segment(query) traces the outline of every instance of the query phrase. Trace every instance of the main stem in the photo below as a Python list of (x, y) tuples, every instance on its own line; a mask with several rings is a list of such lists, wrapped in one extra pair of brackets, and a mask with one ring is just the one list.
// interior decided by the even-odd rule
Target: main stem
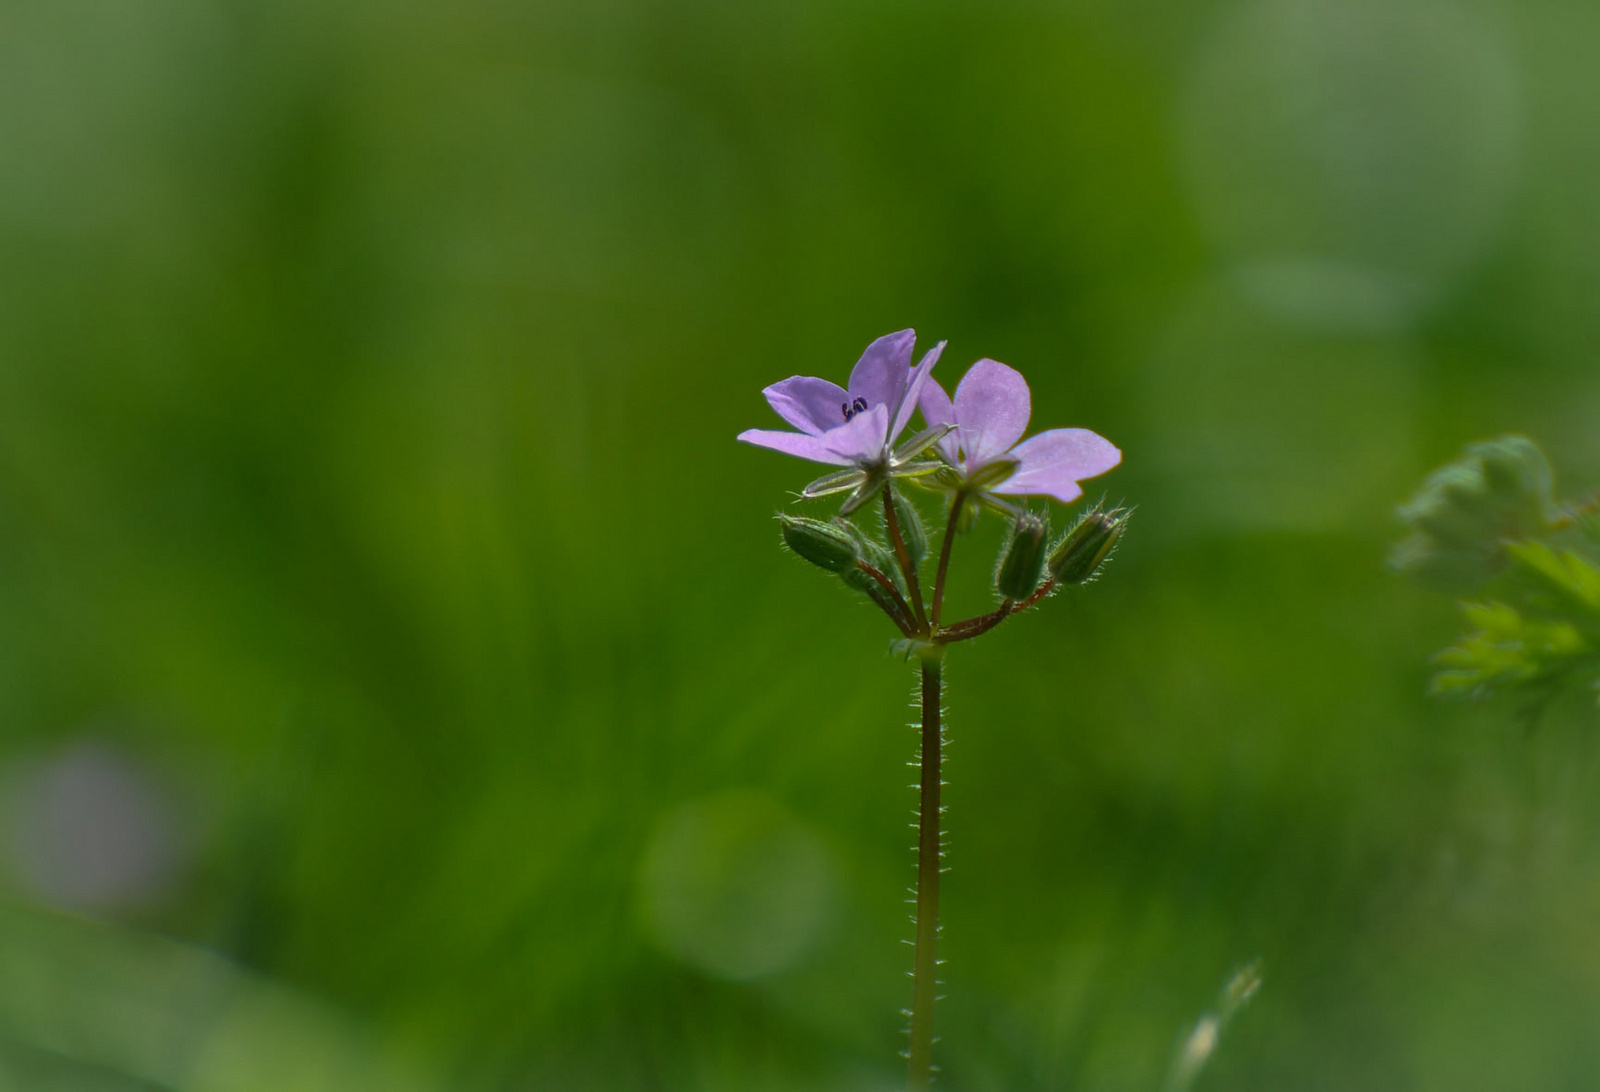
[(908, 1079), (908, 1092), (926, 1092), (931, 1088), (932, 1074), (933, 1017), (937, 987), (938, 904), (941, 858), (942, 666), (940, 656), (923, 659), (921, 666), (921, 767), (915, 940)]

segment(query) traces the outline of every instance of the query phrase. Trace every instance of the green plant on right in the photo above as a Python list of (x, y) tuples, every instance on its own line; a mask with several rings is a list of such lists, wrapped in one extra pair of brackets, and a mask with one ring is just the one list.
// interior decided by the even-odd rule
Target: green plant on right
[(1431, 682), (1434, 694), (1471, 697), (1506, 694), (1525, 700), (1533, 711), (1567, 689), (1600, 690), (1600, 498), (1566, 503), (1555, 501), (1550, 464), (1536, 444), (1523, 436), (1509, 435), (1467, 446), (1461, 458), (1435, 471), (1398, 513), (1412, 532), (1393, 549), (1392, 568), (1420, 585), (1460, 596), (1470, 629), (1435, 658), (1441, 669)]

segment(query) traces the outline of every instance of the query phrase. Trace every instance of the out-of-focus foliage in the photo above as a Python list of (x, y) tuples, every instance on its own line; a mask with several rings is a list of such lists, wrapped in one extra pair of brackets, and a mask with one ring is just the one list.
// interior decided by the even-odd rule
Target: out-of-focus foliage
[(1439, 655), (1438, 662), (1446, 666), (1433, 681), (1434, 692), (1444, 694), (1463, 692), (1476, 695), (1495, 687), (1514, 687), (1532, 684), (1549, 686), (1583, 665), (1593, 654), (1581, 631), (1567, 621), (1532, 621), (1507, 604), (1466, 604), (1462, 610), (1474, 630)]
[[(1093, 491), (1140, 507), (1108, 578), (951, 652), (941, 1062), (951, 1092), (1151, 1092), (1228, 970), (1259, 955), (1265, 983), (1213, 1053), (1195, 1089), (1589, 1092), (1600, 1083), (1600, 778), (1592, 699), (1554, 704), (1532, 737), (1494, 706), (1430, 701), (1427, 658), (1460, 627), (1451, 603), (1385, 570), (1394, 503), (1471, 436), (1536, 435), (1569, 482), (1600, 482), (1599, 6), (1591, 0), (807, 0), (773, 5), (712, 0), (7, 0), (0, 19), (0, 881), (0, 1085), (32, 1092), (427, 1088), (463, 1092), (889, 1092), (901, 1075), (910, 847), (908, 669), (890, 656), (878, 611), (776, 549), (775, 509), (829, 519), (828, 503), (792, 504), (806, 468), (732, 441), (742, 428), (777, 426), (758, 389), (788, 374), (841, 375), (872, 337), (907, 326), (950, 343), (938, 373), (947, 383), (983, 354), (1026, 372), (1037, 426), (1092, 427), (1126, 454)], [(950, 618), (986, 610), (1003, 521), (984, 514), (957, 565)]]
[(1260, 965), (1251, 962), (1235, 971), (1221, 990), (1214, 1006), (1200, 1017), (1181, 1041), (1169, 1070), (1165, 1086), (1166, 1092), (1185, 1092), (1192, 1087), (1208, 1061), (1215, 1052), (1227, 1027), (1252, 998), (1261, 985)]
[(1435, 694), (1480, 696), (1497, 691), (1519, 692), (1539, 705), (1566, 686), (1593, 687), (1600, 667), (1600, 547), (1592, 502), (1558, 507), (1552, 500), (1553, 478), (1545, 455), (1526, 437), (1510, 436), (1469, 446), (1461, 459), (1431, 474), (1416, 497), (1400, 509), (1401, 518), (1416, 530), (1395, 548), (1391, 563), (1399, 572), (1423, 584), (1487, 598), (1462, 604), (1471, 631), (1436, 658), (1443, 667), (1432, 682)]
[(1554, 517), (1552, 506), (1552, 474), (1543, 453), (1526, 437), (1509, 436), (1469, 446), (1461, 459), (1431, 473), (1418, 494), (1400, 509), (1399, 516), (1414, 532), (1396, 547), (1390, 564), (1416, 582), (1450, 591), (1475, 590), (1489, 580), (1507, 561), (1506, 543), (1544, 532)]

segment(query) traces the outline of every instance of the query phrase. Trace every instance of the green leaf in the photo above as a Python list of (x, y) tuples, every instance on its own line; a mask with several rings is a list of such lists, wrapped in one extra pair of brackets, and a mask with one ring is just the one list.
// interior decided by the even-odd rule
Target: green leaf
[(1571, 551), (1556, 552), (1541, 542), (1507, 543), (1506, 550), (1518, 571), (1532, 578), (1572, 606), (1600, 618), (1600, 574), (1585, 559)]
[(1434, 659), (1445, 668), (1432, 679), (1431, 690), (1436, 695), (1476, 694), (1511, 689), (1531, 683), (1547, 681), (1582, 666), (1594, 658), (1594, 649), (1577, 626), (1562, 620), (1530, 620), (1509, 604), (1493, 602), (1463, 604), (1463, 611), (1474, 629)]

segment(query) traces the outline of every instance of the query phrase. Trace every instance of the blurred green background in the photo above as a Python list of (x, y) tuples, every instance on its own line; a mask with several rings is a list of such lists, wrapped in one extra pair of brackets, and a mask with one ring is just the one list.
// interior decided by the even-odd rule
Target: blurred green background
[[(0, 25), (0, 1089), (191, 1092), (721, 1090), (892, 1092), (908, 988), (910, 670), (887, 656), (888, 623), (780, 549), (770, 514), (812, 475), (807, 465), (733, 443), (739, 429), (776, 424), (758, 389), (793, 372), (841, 378), (869, 339), (906, 325), (951, 342), (938, 373), (949, 386), (980, 355), (1019, 366), (1034, 384), (1035, 427), (1091, 426), (1125, 450), (1124, 466), (1097, 484), (1140, 510), (1109, 577), (952, 654), (942, 1061), (950, 1090), (1158, 1090), (1178, 1042), (1235, 967), (1259, 956), (1265, 983), (1199, 1080), (1201, 1089), (1588, 1090), (1600, 1084), (1600, 809), (1592, 706), (1562, 709), (1531, 733), (1506, 709), (1429, 703), (1428, 658), (1458, 627), (1451, 603), (1399, 585), (1382, 566), (1397, 501), (1466, 441), (1515, 428), (1544, 442), (1570, 493), (1599, 483), (1600, 8), (1584, 0), (1038, 0), (744, 4), (725, 1), (3, 0)], [(984, 609), (992, 520), (958, 560), (956, 606)]]

